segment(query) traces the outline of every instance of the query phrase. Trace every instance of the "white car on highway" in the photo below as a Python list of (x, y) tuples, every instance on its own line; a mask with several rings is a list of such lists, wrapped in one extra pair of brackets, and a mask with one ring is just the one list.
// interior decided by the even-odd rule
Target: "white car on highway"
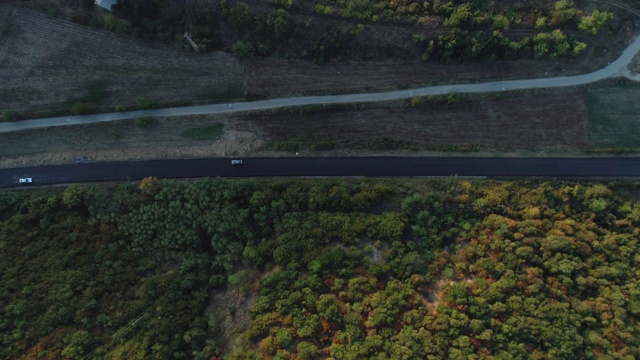
[(20, 178), (19, 181), (20, 184), (28, 184), (33, 182), (33, 179), (31, 178)]

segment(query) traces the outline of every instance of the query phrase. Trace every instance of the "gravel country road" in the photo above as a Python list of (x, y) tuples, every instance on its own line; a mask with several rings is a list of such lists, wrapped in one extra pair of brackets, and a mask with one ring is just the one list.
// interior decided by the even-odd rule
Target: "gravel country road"
[(587, 74), (563, 77), (543, 78), (502, 81), (473, 84), (443, 85), (387, 92), (283, 98), (259, 101), (169, 108), (78, 116), (67, 116), (7, 123), (0, 123), (0, 133), (57, 126), (88, 124), (92, 123), (123, 120), (146, 116), (157, 117), (168, 117), (228, 113), (257, 110), (262, 110), (305, 105), (379, 102), (393, 100), (406, 99), (416, 96), (440, 95), (454, 93), (477, 93), (573, 86), (583, 85), (614, 77), (624, 77), (636, 81), (640, 81), (640, 75), (631, 74), (627, 67), (640, 50), (640, 36), (636, 36), (634, 40), (623, 52), (620, 57), (603, 69)]

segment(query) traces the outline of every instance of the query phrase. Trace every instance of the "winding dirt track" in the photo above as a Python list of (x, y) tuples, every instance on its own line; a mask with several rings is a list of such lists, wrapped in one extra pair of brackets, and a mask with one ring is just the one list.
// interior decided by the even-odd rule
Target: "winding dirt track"
[(67, 116), (0, 124), (0, 133), (48, 127), (85, 124), (109, 121), (125, 120), (143, 116), (160, 117), (167, 117), (227, 113), (319, 104), (336, 104), (378, 102), (411, 98), (417, 96), (440, 95), (454, 93), (478, 93), (574, 86), (583, 85), (614, 77), (625, 77), (635, 81), (640, 81), (640, 75), (631, 74), (627, 67), (633, 60), (640, 50), (640, 36), (636, 36), (634, 40), (623, 52), (620, 57), (604, 68), (591, 73), (574, 76), (498, 81), (474, 84), (442, 85), (387, 92), (338, 95), (280, 98), (260, 101), (183, 107), (113, 113), (107, 113), (82, 116)]

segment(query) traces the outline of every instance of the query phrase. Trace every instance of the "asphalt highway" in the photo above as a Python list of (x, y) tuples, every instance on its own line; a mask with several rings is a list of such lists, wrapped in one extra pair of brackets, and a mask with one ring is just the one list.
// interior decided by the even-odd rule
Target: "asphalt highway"
[[(4, 169), (0, 169), (0, 187), (4, 188), (91, 182), (138, 180), (150, 176), (160, 178), (243, 177), (446, 177), (450, 176), (511, 178), (526, 177), (556, 178), (587, 177), (640, 177), (640, 158), (486, 158), (464, 157), (355, 157), (341, 158), (319, 157), (286, 157), (284, 158), (244, 158), (244, 165), (231, 165), (231, 159), (162, 160), (156, 161), (91, 163)], [(27, 185), (19, 185), (19, 178), (31, 177), (34, 183)]]

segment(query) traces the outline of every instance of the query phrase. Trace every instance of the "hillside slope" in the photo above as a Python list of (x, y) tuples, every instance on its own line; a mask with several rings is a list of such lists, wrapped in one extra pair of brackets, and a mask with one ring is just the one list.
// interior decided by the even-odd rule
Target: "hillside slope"
[(640, 356), (638, 344), (640, 307), (638, 239), (640, 208), (637, 185), (563, 182), (471, 182), (452, 179), (432, 181), (228, 181), (224, 180), (162, 181), (147, 178), (138, 185), (130, 184), (0, 193), (0, 342), (0, 357), (7, 358), (196, 358), (268, 359), (457, 358), (565, 359), (607, 357), (630, 359)]

